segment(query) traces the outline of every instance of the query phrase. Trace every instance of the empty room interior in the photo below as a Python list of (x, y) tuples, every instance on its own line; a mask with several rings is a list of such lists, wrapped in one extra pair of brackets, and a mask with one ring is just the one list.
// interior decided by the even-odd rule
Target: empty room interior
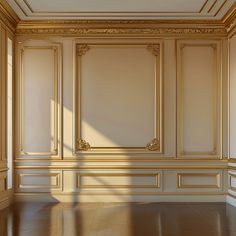
[(0, 0), (0, 236), (58, 236), (63, 235), (102, 236), (236, 236), (236, 4), (234, 0), (58, 0)]

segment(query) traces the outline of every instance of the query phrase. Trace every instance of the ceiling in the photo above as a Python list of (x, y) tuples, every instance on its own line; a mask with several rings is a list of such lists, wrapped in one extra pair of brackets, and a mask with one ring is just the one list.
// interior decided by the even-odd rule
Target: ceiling
[(165, 20), (172, 19), (184, 19), (207, 20), (216, 20), (221, 19), (236, 1), (236, 0), (118, 0), (120, 1), (114, 0), (6, 0), (8, 2), (22, 20), (35, 20), (70, 19), (161, 19)]

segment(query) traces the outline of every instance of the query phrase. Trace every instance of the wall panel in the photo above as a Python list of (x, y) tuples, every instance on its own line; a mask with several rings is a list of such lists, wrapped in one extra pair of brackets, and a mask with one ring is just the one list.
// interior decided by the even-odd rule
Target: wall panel
[(48, 171), (46, 170), (39, 170), (41, 171), (35, 170), (24, 170), (22, 171), (17, 171), (15, 177), (15, 181), (16, 191), (27, 192), (42, 192), (61, 191), (62, 189), (62, 171), (58, 171), (52, 170)]
[(60, 91), (61, 87), (61, 74), (60, 55), (61, 51), (59, 45), (50, 43), (39, 43), (35, 45), (30, 42), (26, 42), (18, 46), (19, 57), (20, 77), (20, 81), (18, 86), (20, 99), (19, 98), (18, 123), (18, 130), (19, 134), (18, 138), (18, 154), (22, 157), (60, 157), (60, 135), (61, 131), (60, 127), (61, 117), (61, 95)]
[(116, 42), (97, 40), (97, 42), (79, 43), (76, 44), (76, 76), (74, 86), (74, 127), (75, 137), (74, 152), (77, 153), (85, 151), (92, 151), (109, 152), (110, 149), (114, 153), (127, 152), (140, 152), (154, 151), (157, 153), (162, 153), (162, 125), (162, 91), (161, 44), (158, 42), (133, 41), (121, 40)]
[(207, 41), (187, 40), (185, 41), (178, 41), (177, 46), (177, 62), (178, 104), (178, 157), (181, 158), (191, 157), (196, 158), (222, 158), (222, 103), (221, 60), (221, 45), (219, 41)]

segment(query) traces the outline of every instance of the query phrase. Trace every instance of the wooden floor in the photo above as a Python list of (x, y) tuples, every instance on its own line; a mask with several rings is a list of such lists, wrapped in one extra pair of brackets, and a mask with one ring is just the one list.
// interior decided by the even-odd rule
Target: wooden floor
[(0, 236), (10, 235), (19, 236), (63, 236), (79, 235), (90, 236), (170, 236), (236, 236), (236, 208), (222, 203), (149, 203), (119, 204), (104, 203), (92, 204), (38, 203), (18, 203), (7, 209), (0, 211)]

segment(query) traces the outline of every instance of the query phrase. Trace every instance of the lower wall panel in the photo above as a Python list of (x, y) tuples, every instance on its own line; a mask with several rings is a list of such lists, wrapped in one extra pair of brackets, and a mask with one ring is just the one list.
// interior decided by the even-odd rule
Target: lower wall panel
[(68, 202), (79, 201), (86, 202), (101, 201), (103, 202), (110, 201), (118, 202), (147, 201), (225, 201), (228, 179), (226, 170), (202, 170), (190, 169), (186, 170), (178, 169), (173, 170), (155, 169), (127, 169), (123, 170), (119, 169), (88, 169), (78, 170), (22, 169), (16, 169), (16, 192), (15, 194), (16, 200), (22, 200), (30, 198), (38, 201), (43, 199)]
[(230, 170), (228, 173), (228, 190), (227, 203), (228, 203), (236, 207), (236, 171)]

